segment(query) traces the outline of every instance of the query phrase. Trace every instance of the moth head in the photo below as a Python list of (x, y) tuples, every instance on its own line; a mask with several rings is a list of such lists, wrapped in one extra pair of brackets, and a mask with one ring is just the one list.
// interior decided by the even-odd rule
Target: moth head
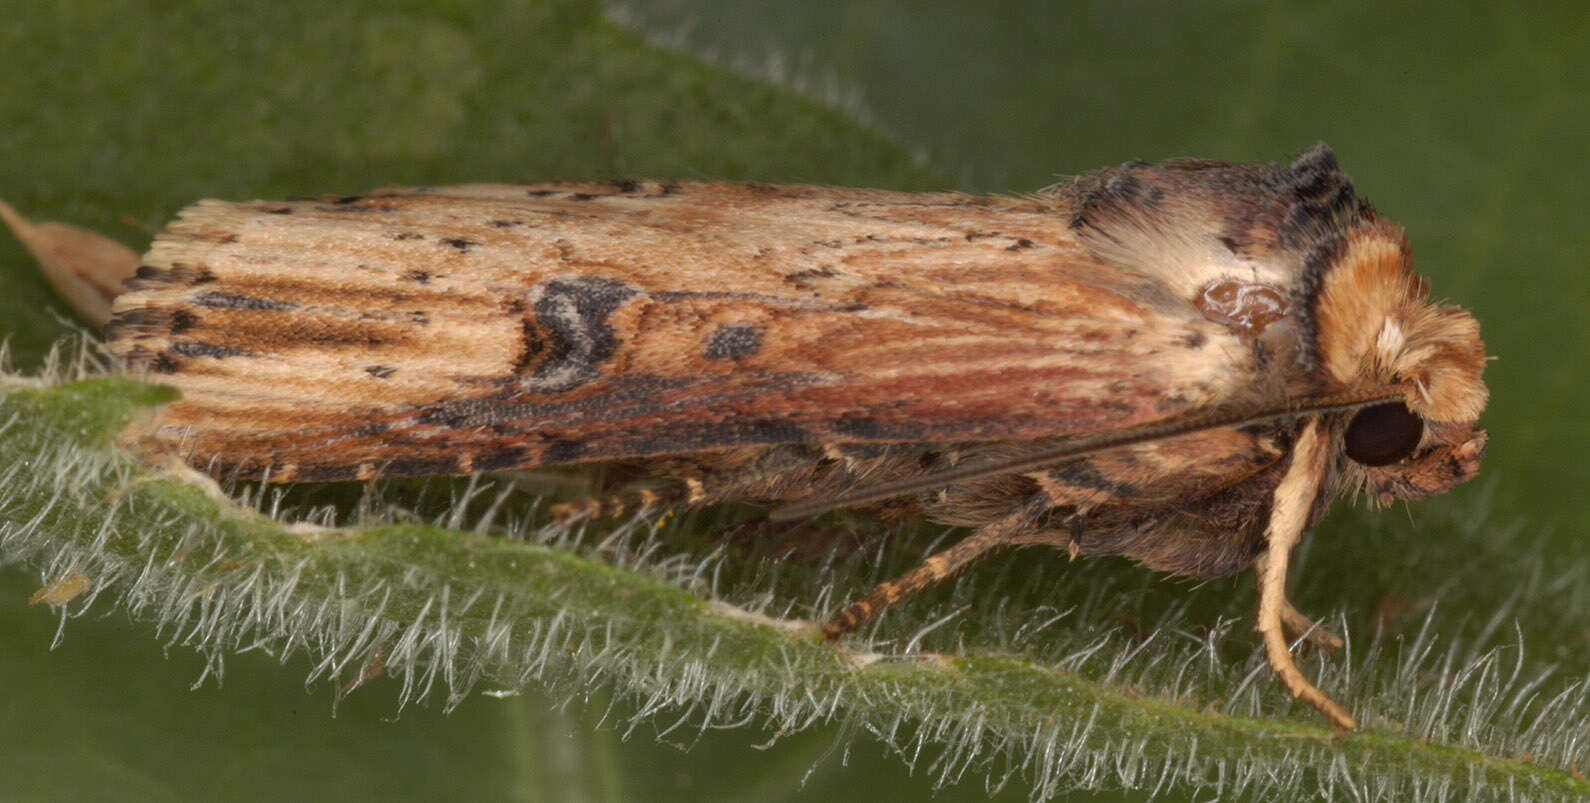
[(1321, 281), (1315, 307), (1317, 363), (1327, 382), (1339, 388), (1369, 391), (1400, 386), (1407, 389), (1403, 400), (1362, 409), (1352, 415), (1340, 433), (1346, 483), (1369, 494), (1372, 501), (1380, 504), (1438, 494), (1475, 475), (1487, 436), (1476, 424), (1489, 396), (1481, 376), (1486, 358), (1477, 320), (1462, 308), (1430, 302), (1426, 280), (1413, 272), (1407, 240), (1400, 227), (1381, 219), (1350, 229)]

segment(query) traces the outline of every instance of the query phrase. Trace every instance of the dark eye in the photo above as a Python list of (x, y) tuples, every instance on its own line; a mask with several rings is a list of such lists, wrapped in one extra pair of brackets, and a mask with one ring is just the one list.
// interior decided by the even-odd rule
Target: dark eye
[(1383, 466), (1403, 460), (1412, 454), (1420, 441), (1424, 422), (1400, 401), (1364, 408), (1354, 416), (1345, 433), (1345, 451), (1352, 460), (1367, 466)]

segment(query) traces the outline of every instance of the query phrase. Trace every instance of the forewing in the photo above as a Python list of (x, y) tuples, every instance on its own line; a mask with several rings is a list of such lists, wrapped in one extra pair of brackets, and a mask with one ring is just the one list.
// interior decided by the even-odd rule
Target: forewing
[(183, 393), (160, 413), (155, 433), (216, 473), (303, 480), (461, 472), (798, 442), (929, 442), (1044, 438), (1150, 422), (1228, 401), (1253, 383), (1258, 368), (1251, 344), (1205, 316), (1161, 276), (1104, 260), (1075, 234), (1076, 213), (1055, 198), (1013, 199), (754, 185), (621, 182), (387, 190), (360, 197), (290, 202), (199, 202), (158, 238), (109, 329), (112, 351)]

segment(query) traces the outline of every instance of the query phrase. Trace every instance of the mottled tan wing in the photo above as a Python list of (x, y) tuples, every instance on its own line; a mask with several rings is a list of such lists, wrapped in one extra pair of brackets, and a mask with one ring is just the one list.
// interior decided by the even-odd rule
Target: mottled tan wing
[[(157, 433), (199, 466), (219, 473), (301, 480), (473, 471), (792, 442), (1025, 440), (1144, 423), (1230, 400), (1252, 385), (1259, 369), (1252, 345), (1189, 302), (1189, 289), (1222, 270), (1259, 275), (1205, 236), (1098, 239), (1117, 218), (1142, 237), (1142, 222), (1106, 203), (1090, 221), (1087, 203), (1114, 198), (1104, 185), (1020, 199), (753, 185), (624, 182), (462, 186), (378, 191), (361, 197), (287, 202), (198, 202), (158, 237), (130, 291), (117, 299), (110, 334), (113, 352), (183, 393), (160, 414)], [(1131, 268), (1161, 250), (1185, 264)], [(1100, 256), (1100, 241), (1122, 252)]]

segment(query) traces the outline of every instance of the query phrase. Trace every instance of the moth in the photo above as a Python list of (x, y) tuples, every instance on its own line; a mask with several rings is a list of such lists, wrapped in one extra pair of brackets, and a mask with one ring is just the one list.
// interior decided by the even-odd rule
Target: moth
[(633, 181), (419, 187), (297, 201), (198, 201), (160, 234), (113, 309), (108, 345), (124, 363), (182, 391), (147, 428), (146, 436), (214, 475), (285, 483), (477, 472), (593, 462), (620, 464), (662, 483), (564, 509), (610, 515), (638, 507), (753, 499), (787, 519), (839, 507), (874, 507), (975, 529), (968, 536), (837, 613), (823, 631), (831, 639), (1000, 548), (1047, 544), (1077, 555), (1125, 555), (1152, 569), (1203, 579), (1254, 569), (1261, 593), (1256, 626), (1279, 679), (1343, 730), (1356, 722), (1297, 669), (1287, 634), (1329, 641), (1284, 596), (1289, 552), (1340, 492), (1362, 492), (1376, 505), (1442, 493), (1476, 474), (1487, 433), (1475, 425), (1487, 400), (1479, 325), (1464, 309), (1430, 302), (1402, 229), (1360, 199), (1329, 148), (1320, 144), (1282, 167), (1187, 159), (1113, 167), (1019, 198), (758, 184)]

